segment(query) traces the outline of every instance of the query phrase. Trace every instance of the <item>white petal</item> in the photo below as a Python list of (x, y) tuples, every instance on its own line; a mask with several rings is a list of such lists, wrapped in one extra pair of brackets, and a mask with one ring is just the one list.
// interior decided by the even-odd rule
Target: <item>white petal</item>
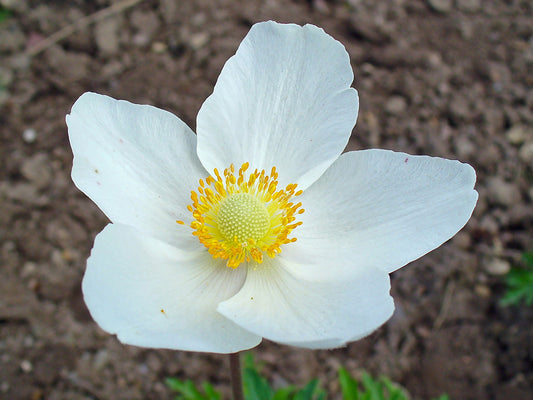
[(181, 120), (170, 113), (150, 106), (133, 104), (125, 101), (118, 101), (106, 96), (86, 92), (76, 102), (67, 118), (70, 140), (74, 155), (72, 178), (77, 186), (99, 206), (112, 222), (133, 226), (148, 234), (174, 244), (187, 242), (192, 243), (194, 239), (190, 233), (190, 229), (177, 224), (176, 220), (190, 221), (191, 216), (185, 207), (191, 203), (190, 191), (196, 188), (199, 179), (208, 175), (197, 158), (195, 150), (196, 136)]
[(271, 21), (254, 25), (239, 47), (237, 53), (225, 64), (212, 94), (204, 103), (197, 117), (198, 155), (207, 170), (222, 169), (233, 163), (238, 168), (243, 162), (250, 162), (251, 170), (255, 168), (269, 170), (276, 165), (280, 176), (280, 184), (298, 183), (303, 189), (317, 179), (345, 148), (356, 120), (358, 109), (357, 92), (349, 87), (354, 77), (348, 55), (343, 45), (315, 26), (282, 25)]
[(301, 216), (302, 225), (293, 232), (299, 241), (283, 249), (285, 256), (291, 259), (313, 258), (317, 255), (332, 253), (351, 254), (354, 265), (378, 267), (388, 272), (392, 272), (436, 248), (456, 234), (466, 223), (470, 217), (477, 201), (477, 192), (473, 189), (475, 181), (475, 171), (469, 165), (455, 161), (425, 156), (415, 156), (383, 150), (367, 150), (343, 154), (322, 177), (305, 192), (300, 199), (306, 211)]
[(230, 297), (240, 289), (246, 276), (246, 269), (240, 268), (235, 270), (225, 267), (222, 262), (215, 262), (207, 252), (186, 253), (158, 240), (147, 237), (131, 228), (123, 225), (109, 224), (96, 238), (83, 281), (84, 298), (93, 318), (104, 330), (116, 334), (121, 342), (144, 347), (161, 348), (224, 353), (236, 352), (256, 346), (262, 340), (258, 336), (251, 334), (216, 312), (217, 303)]
[[(389, 294), (390, 286), (388, 274), (378, 269), (369, 268), (360, 270), (350, 279), (330, 275), (327, 279), (317, 280), (306, 278), (308, 265), (291, 263), (279, 256), (273, 260), (269, 259), (260, 265), (249, 269), (247, 278), (243, 287), (235, 296), (219, 305), (218, 310), (224, 315), (246, 329), (273, 341), (305, 348), (330, 348), (342, 346), (349, 341), (356, 340), (374, 331), (392, 315), (394, 304)], [(329, 261), (333, 265), (344, 261), (331, 257)], [(313, 268), (321, 267), (327, 270), (331, 265), (323, 264)]]

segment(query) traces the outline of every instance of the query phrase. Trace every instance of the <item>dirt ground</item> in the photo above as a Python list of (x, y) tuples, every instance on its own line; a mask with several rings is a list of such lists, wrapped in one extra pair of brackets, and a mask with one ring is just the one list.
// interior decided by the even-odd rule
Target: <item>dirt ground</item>
[[(253, 23), (265, 20), (317, 24), (344, 44), (350, 54), (361, 104), (360, 116), (349, 145), (350, 150), (376, 147), (457, 159), (473, 164), (477, 172), (480, 198), (473, 217), (460, 234), (439, 249), (393, 274), (392, 283), (397, 309), (392, 319), (372, 336), (335, 351), (308, 351), (266, 342), (253, 351), (264, 364), (264, 372), (277, 386), (288, 382), (300, 385), (315, 376), (338, 399), (337, 367), (344, 366), (355, 374), (363, 368), (375, 374), (385, 374), (404, 385), (417, 400), (447, 392), (453, 399), (531, 399), (533, 388), (533, 309), (501, 307), (502, 276), (519, 261), (521, 253), (533, 248), (533, 3), (529, 0), (350, 0), (144, 1), (101, 18), (101, 10), (126, 4), (117, 0), (73, 1), (0, 0), (13, 14), (0, 25), (0, 394), (1, 400), (172, 399), (163, 382), (168, 375), (215, 383), (228, 397), (229, 377), (225, 356), (145, 349), (122, 345), (95, 325), (84, 305), (79, 286), (93, 240), (107, 220), (92, 202), (76, 189), (69, 177), (72, 160), (64, 118), (74, 101), (84, 92), (90, 90), (139, 103), (152, 104), (175, 113), (194, 128), (197, 111), (212, 89), (223, 64), (233, 53)], [(29, 54), (39, 43), (72, 22), (77, 29), (38, 54)], [(83, 27), (80, 18), (92, 15), (96, 21)]]

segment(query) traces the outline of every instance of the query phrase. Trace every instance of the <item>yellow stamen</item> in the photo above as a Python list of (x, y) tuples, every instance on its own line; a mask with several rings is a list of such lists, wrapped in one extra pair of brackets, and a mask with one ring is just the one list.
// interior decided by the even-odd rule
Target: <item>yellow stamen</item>
[[(199, 181), (199, 188), (191, 193), (192, 205), (187, 206), (194, 219), (190, 225), (194, 234), (214, 258), (225, 259), (228, 267), (237, 268), (241, 263), (252, 261), (261, 265), (265, 254), (272, 258), (281, 252), (281, 245), (295, 242), (297, 238), (288, 238), (289, 234), (303, 222), (295, 222), (296, 216), (304, 212), (301, 202), (293, 203), (291, 199), (302, 194), (302, 190), (296, 191), (297, 184), (289, 184), (283, 189), (277, 190), (278, 174), (274, 166), (269, 175), (263, 170), (256, 170), (247, 176), (245, 173), (249, 167), (249, 163), (244, 163), (236, 174), (234, 164), (224, 170), (222, 176), (216, 168), (213, 175)], [(182, 220), (176, 223), (183, 224)]]

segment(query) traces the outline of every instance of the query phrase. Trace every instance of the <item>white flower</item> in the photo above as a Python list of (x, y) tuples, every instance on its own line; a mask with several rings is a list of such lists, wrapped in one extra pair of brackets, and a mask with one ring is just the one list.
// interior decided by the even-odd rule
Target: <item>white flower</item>
[(342, 153), (357, 118), (358, 94), (351, 86), (353, 75), (347, 52), (341, 44), (315, 26), (284, 25), (268, 22), (254, 25), (234, 56), (225, 64), (212, 95), (205, 101), (197, 117), (197, 137), (181, 120), (166, 111), (90, 93), (80, 96), (67, 119), (74, 159), (72, 177), (76, 185), (98, 205), (112, 222), (96, 237), (83, 282), (84, 298), (93, 317), (104, 330), (116, 334), (122, 342), (139, 346), (225, 353), (251, 348), (264, 339), (306, 348), (334, 348), (369, 334), (386, 321), (394, 310), (388, 274), (434, 249), (453, 236), (469, 220), (477, 199), (474, 169), (457, 161), (378, 150)]

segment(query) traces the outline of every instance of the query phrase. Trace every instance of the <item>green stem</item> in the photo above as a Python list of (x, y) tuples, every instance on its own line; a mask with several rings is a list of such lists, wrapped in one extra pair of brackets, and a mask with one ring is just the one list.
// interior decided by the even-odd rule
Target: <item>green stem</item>
[(244, 400), (243, 388), (241, 367), (240, 358), (240, 353), (229, 353), (230, 365), (231, 382), (233, 395), (233, 400)]

